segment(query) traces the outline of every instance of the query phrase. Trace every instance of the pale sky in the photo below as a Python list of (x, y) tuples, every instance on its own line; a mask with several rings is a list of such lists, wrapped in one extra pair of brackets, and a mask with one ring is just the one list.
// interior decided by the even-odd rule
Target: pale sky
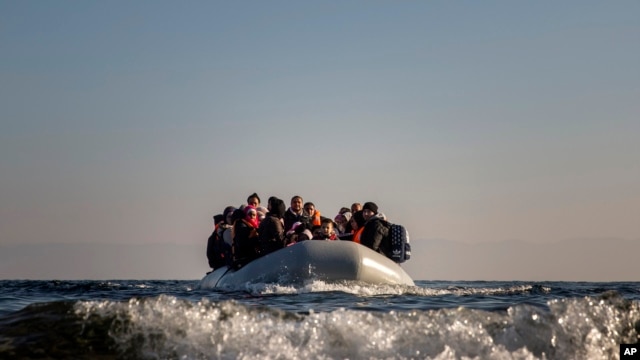
[(314, 203), (324, 215), (333, 217), (341, 206), (373, 200), (392, 221), (406, 225), (413, 240), (444, 239), (474, 244), (500, 241), (553, 242), (579, 238), (640, 239), (640, 1), (224, 1), (0, 1), (0, 245), (32, 243), (203, 243), (203, 250), (212, 225), (211, 217), (228, 205), (240, 205), (254, 191), (265, 201), (271, 194), (286, 200), (297, 194)]

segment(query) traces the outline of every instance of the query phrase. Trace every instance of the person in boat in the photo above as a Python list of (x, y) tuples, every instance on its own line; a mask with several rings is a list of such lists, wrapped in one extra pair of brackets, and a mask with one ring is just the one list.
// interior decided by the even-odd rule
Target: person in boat
[(295, 233), (296, 231), (299, 227), (304, 227), (302, 223), (303, 222), (295, 222), (287, 232), (286, 230), (286, 236), (288, 236)]
[(290, 232), (285, 233), (285, 238), (284, 243), (285, 241), (285, 247), (288, 246), (296, 244), (299, 240), (299, 234), (292, 230), (288, 231)]
[(311, 232), (304, 224), (300, 222), (296, 222), (289, 231), (287, 231), (285, 236), (286, 238), (286, 244), (287, 246), (295, 244), (295, 243), (307, 240), (312, 240), (313, 236)]
[(258, 234), (257, 230), (259, 226), (256, 209), (252, 205), (248, 205), (242, 210), (244, 213), (244, 217), (234, 221), (233, 234), (233, 245), (232, 249), (233, 255), (233, 267), (237, 269), (245, 265), (260, 256), (260, 245), (258, 239)]
[(362, 204), (358, 203), (360, 202), (356, 202), (351, 205), (351, 213), (354, 214), (355, 214), (355, 212), (362, 210)]
[(285, 203), (280, 199), (276, 198), (270, 202), (270, 206), (271, 210), (267, 213), (266, 217), (260, 223), (258, 229), (258, 239), (262, 256), (282, 248), (286, 245), (286, 240), (285, 236), (283, 219), (286, 209)]
[(225, 252), (223, 246), (224, 243), (221, 237), (218, 236), (218, 228), (220, 224), (224, 222), (222, 214), (218, 214), (213, 216), (214, 222), (214, 228), (212, 233), (208, 239), (207, 244), (206, 252), (209, 266), (215, 270), (216, 269), (225, 265)]
[[(245, 216), (243, 211), (232, 206), (228, 206), (223, 213), (225, 219), (224, 223), (221, 223), (218, 229), (218, 234), (228, 246), (230, 250), (233, 243), (233, 226), (236, 218), (241, 218)], [(227, 258), (227, 265), (230, 266), (232, 262), (232, 257), (230, 252)], [(233, 215), (237, 212), (237, 216)]]
[(378, 211), (378, 206), (372, 202), (366, 202), (363, 206), (362, 212), (365, 222), (360, 238), (361, 244), (366, 246), (377, 252), (384, 254), (388, 253), (390, 249), (385, 249), (386, 245), (383, 241), (388, 235), (389, 227), (385, 225), (386, 221)]
[(338, 237), (335, 230), (335, 223), (330, 219), (326, 218), (324, 219), (323, 219), (320, 227), (321, 231), (320, 233), (323, 240), (338, 240)]
[(350, 238), (344, 239), (345, 240), (351, 240), (357, 243), (361, 243), (361, 235), (364, 228), (365, 221), (362, 210), (355, 212), (351, 218), (350, 222), (353, 232)]
[[(313, 237), (313, 236), (310, 230), (304, 227), (300, 227), (299, 233), (298, 236), (298, 242), (307, 240), (311, 240)], [(299, 230), (295, 231), (298, 232), (298, 231)]]
[(335, 230), (337, 235), (340, 239), (345, 239), (349, 238), (352, 234), (352, 228), (350, 222), (352, 215), (353, 214), (348, 210), (337, 214), (334, 219), (336, 226)]
[(322, 216), (319, 210), (317, 210), (315, 206), (312, 202), (308, 202), (304, 204), (304, 211), (307, 215), (309, 218), (309, 226), (313, 227), (317, 226), (321, 226), (323, 220), (328, 218)]
[(260, 207), (261, 200), (257, 193), (254, 192), (253, 194), (249, 195), (249, 197), (247, 199), (247, 205), (250, 205), (255, 207), (256, 209)]
[(270, 196), (267, 203), (267, 210), (270, 211), (272, 207), (272, 202), (277, 199), (279, 199), (278, 197), (274, 196)]
[(303, 209), (303, 199), (300, 195), (296, 195), (291, 198), (290, 207), (285, 213), (284, 218), (284, 225), (285, 233), (292, 229), (293, 223), (300, 222), (304, 224), (309, 224), (309, 217), (305, 213)]
[[(256, 208), (258, 214), (258, 218), (261, 223), (266, 217), (269, 211), (266, 207), (260, 206)], [(285, 209), (286, 211), (286, 206)]]
[(322, 228), (320, 225), (313, 225), (311, 229), (312, 237), (313, 235), (312, 240), (323, 240), (325, 239)]
[(232, 206), (227, 206), (215, 222), (214, 230), (208, 240), (207, 247), (207, 257), (209, 261), (209, 265), (214, 269), (218, 268), (222, 266), (227, 266), (231, 265), (232, 259), (231, 253), (232, 241), (232, 231), (233, 219), (232, 215), (236, 208)]

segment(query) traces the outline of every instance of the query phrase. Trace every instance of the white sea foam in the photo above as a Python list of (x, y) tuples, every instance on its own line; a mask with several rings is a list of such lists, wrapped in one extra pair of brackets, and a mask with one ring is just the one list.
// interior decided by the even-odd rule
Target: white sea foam
[[(379, 285), (349, 281), (337, 282), (326, 282), (319, 280), (314, 280), (301, 285), (286, 285), (257, 283), (244, 285), (240, 288), (229, 288), (225, 290), (242, 290), (254, 295), (299, 294), (325, 292), (341, 292), (349, 294), (363, 296), (396, 295), (436, 296), (453, 295), (457, 296), (474, 295), (494, 295), (517, 294), (525, 293), (534, 290), (534, 285), (524, 284), (505, 287), (489, 287), (485, 288), (471, 287), (460, 287), (436, 288), (402, 285), (380, 284)], [(547, 287), (538, 287), (539, 291), (547, 293), (552, 290)]]
[[(110, 324), (110, 335), (123, 353), (145, 358), (216, 359), (354, 359), (358, 358), (381, 359), (457, 359), (461, 358), (474, 359), (608, 359), (618, 357), (618, 343), (636, 342), (638, 338), (637, 326), (640, 322), (639, 304), (618, 297), (580, 298), (549, 301), (549, 311), (527, 305), (516, 305), (503, 312), (491, 312), (462, 308), (399, 312), (375, 312), (340, 309), (326, 312), (313, 312), (303, 315), (265, 307), (245, 305), (232, 301), (212, 302), (205, 300), (195, 303), (164, 295), (155, 298), (133, 299), (128, 302), (98, 301), (77, 302), (74, 311), (86, 321), (107, 320)], [(269, 288), (264, 291), (290, 291), (290, 289)]]

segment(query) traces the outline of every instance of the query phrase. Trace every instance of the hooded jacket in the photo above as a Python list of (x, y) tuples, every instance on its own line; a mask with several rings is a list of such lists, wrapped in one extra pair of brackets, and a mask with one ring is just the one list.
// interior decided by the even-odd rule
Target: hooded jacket
[(379, 214), (375, 214), (365, 222), (363, 230), (360, 237), (361, 244), (366, 246), (377, 252), (384, 254), (387, 254), (389, 250), (383, 240), (388, 237), (389, 228), (388, 224)]

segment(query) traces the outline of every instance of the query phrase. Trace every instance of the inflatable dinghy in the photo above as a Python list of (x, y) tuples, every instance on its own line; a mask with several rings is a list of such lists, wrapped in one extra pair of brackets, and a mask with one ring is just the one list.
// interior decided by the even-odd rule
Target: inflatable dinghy
[(307, 240), (276, 251), (254, 260), (237, 270), (223, 267), (207, 274), (201, 281), (199, 287), (205, 289), (224, 287), (237, 287), (250, 283), (263, 283), (296, 284), (315, 279), (327, 282), (354, 281), (375, 284), (384, 284), (415, 285), (411, 277), (396, 263), (387, 257), (359, 244), (349, 241)]

